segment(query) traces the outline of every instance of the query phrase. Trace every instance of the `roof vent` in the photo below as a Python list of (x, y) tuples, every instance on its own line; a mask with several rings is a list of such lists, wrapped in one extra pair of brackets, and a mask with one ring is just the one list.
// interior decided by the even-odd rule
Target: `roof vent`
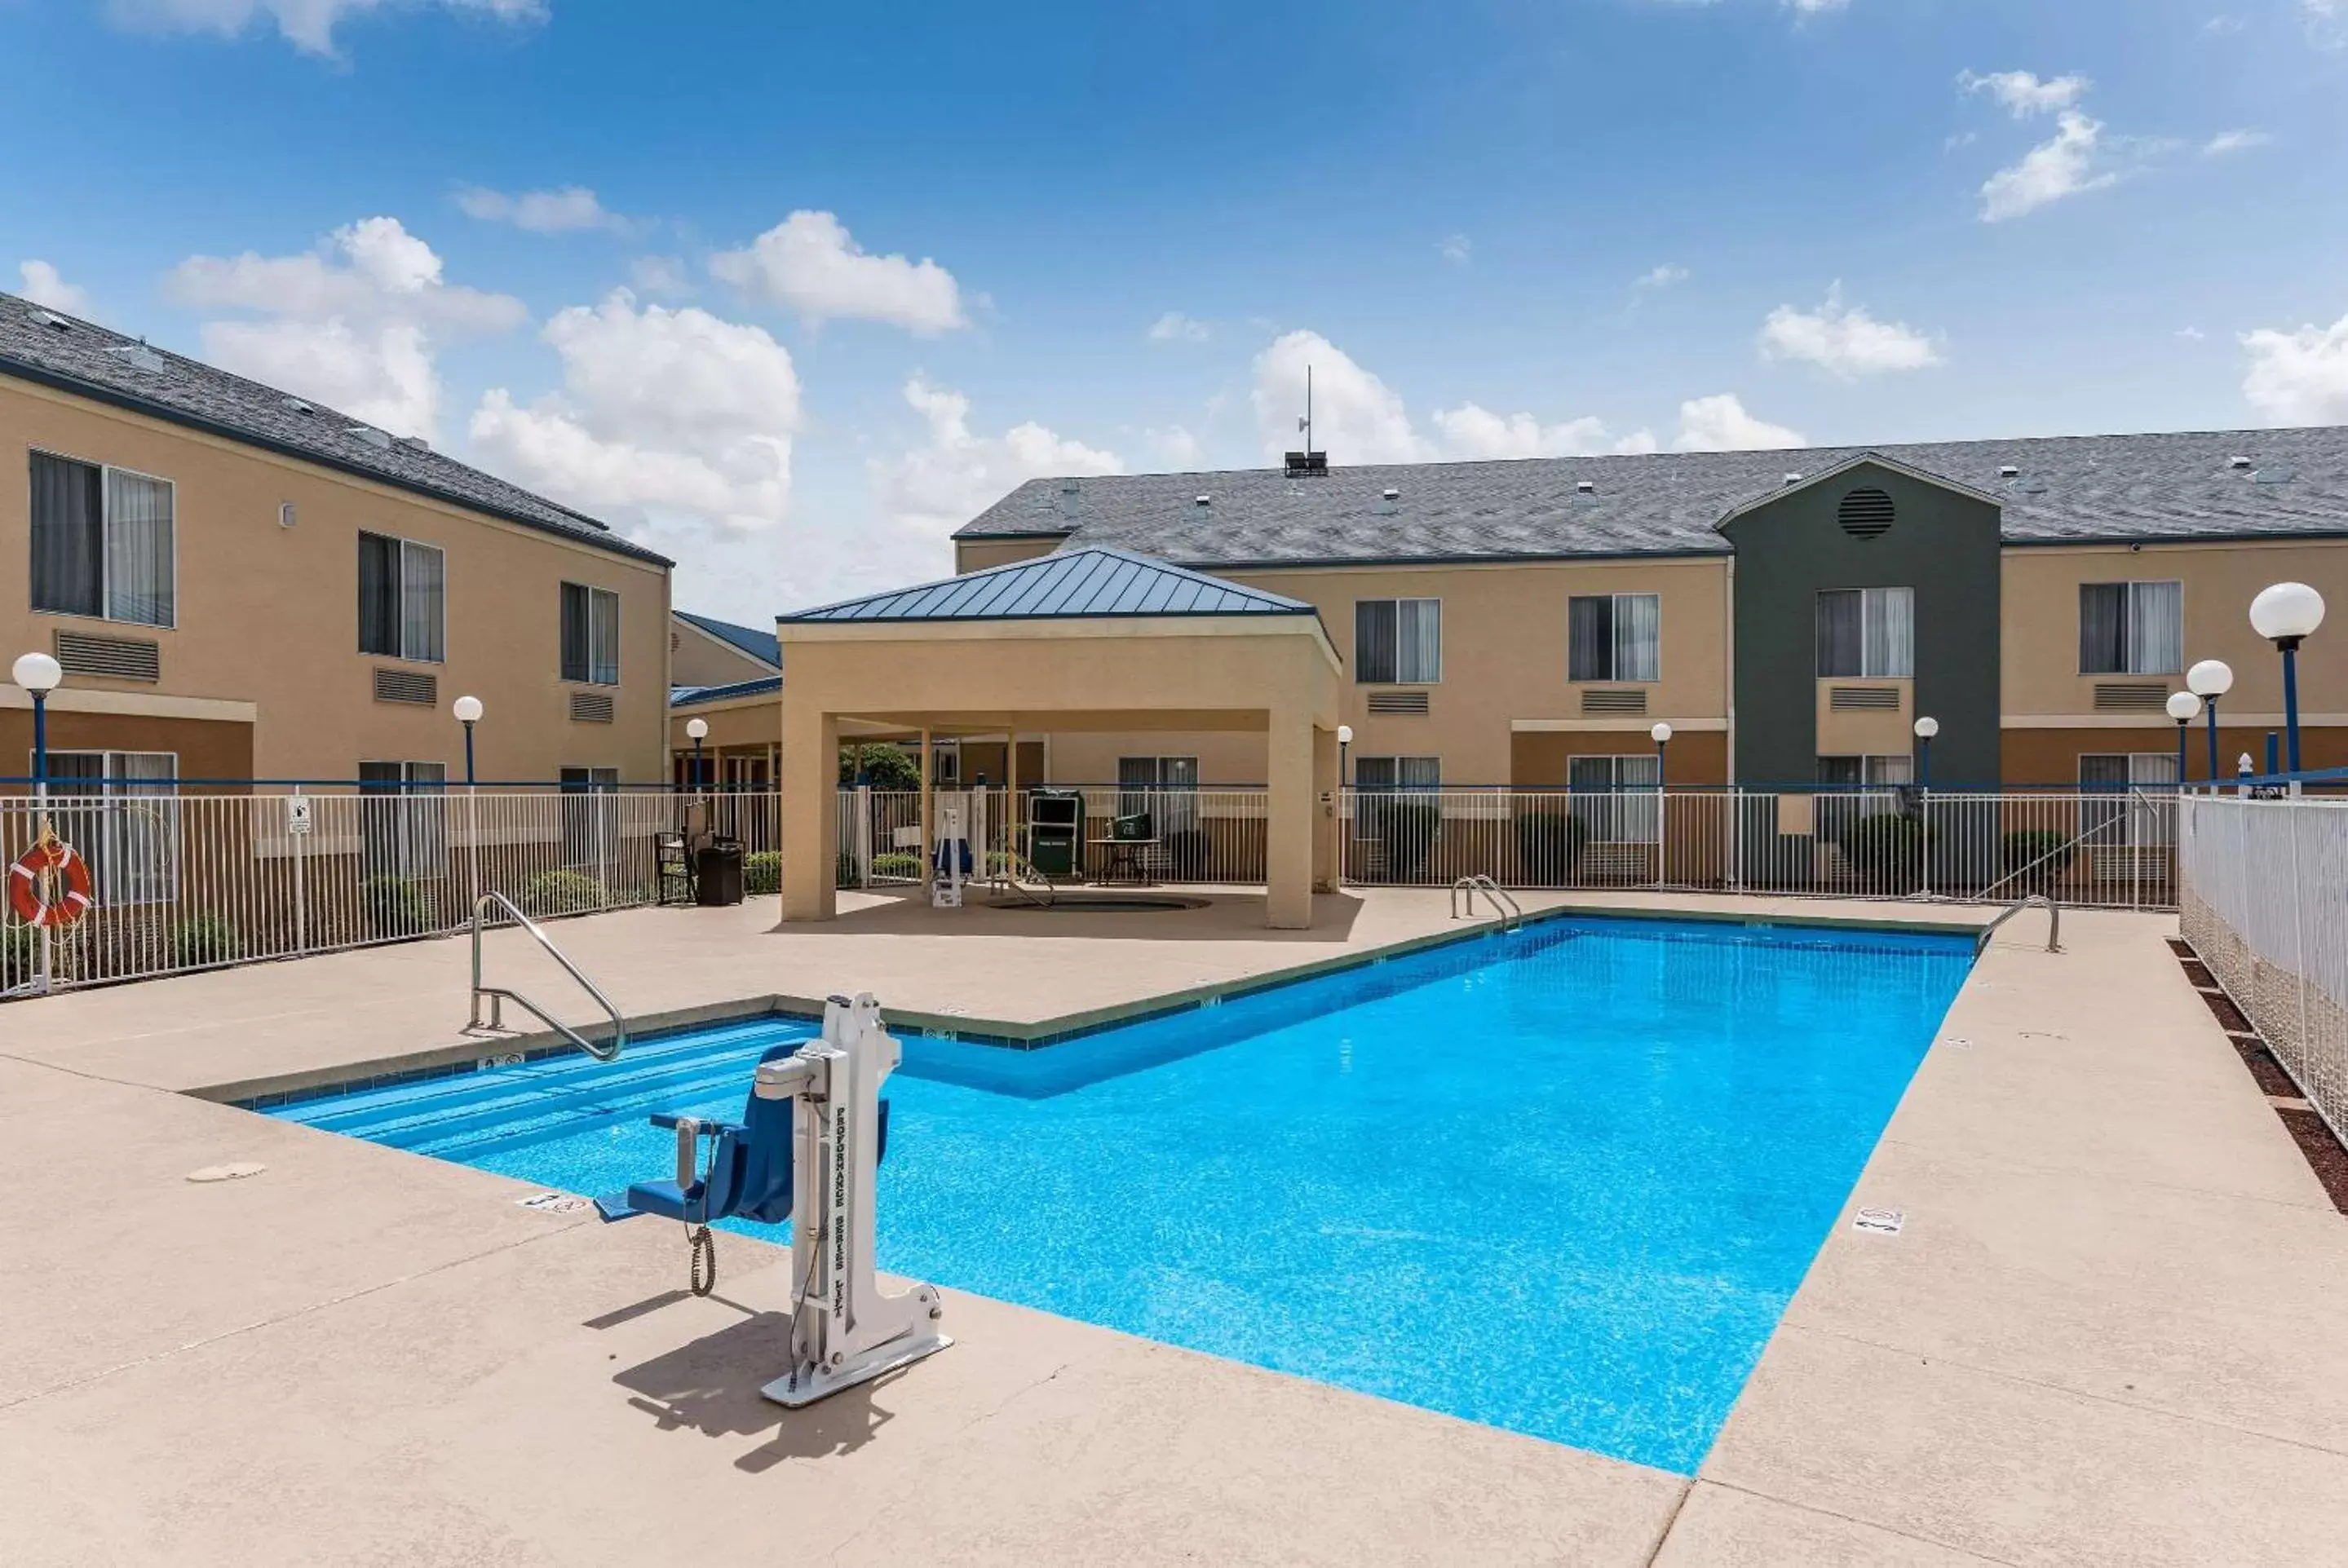
[(60, 331), (71, 331), (73, 324), (69, 319), (55, 312), (43, 308), (35, 308), (27, 315), (35, 324), (49, 327)]
[(1855, 538), (1874, 539), (1888, 532), (1894, 520), (1895, 507), (1891, 497), (1880, 489), (1869, 487), (1851, 490), (1844, 497), (1838, 508), (1838, 519), (1844, 531)]
[(421, 436), (407, 435), (396, 438), (399, 445), (412, 449), (427, 452), (431, 450), (429, 441)]
[(386, 450), (392, 446), (392, 438), (384, 431), (366, 425), (354, 425), (345, 430), (348, 436), (372, 446)]
[(140, 372), (150, 374), (161, 372), (165, 367), (162, 357), (143, 343), (113, 346), (108, 352)]
[(2256, 470), (2252, 475), (2252, 483), (2261, 485), (2277, 485), (2288, 483), (2295, 478), (2295, 471), (2286, 467), (2269, 467)]
[(1058, 509), (1062, 516), (1072, 518), (1078, 516), (1081, 503), (1081, 484), (1076, 478), (1066, 478), (1060, 482), (1058, 489), (1059, 494)]
[(2253, 460), (2250, 456), (2233, 456), (2230, 460), (2229, 466), (2231, 469), (2239, 471), (2250, 471), (2253, 466)]
[(1595, 491), (1595, 486), (1593, 481), (1586, 479), (1576, 482), (1576, 489), (1579, 494), (1585, 495), (1593, 495)]
[(287, 396), (281, 400), (283, 406), (293, 413), (306, 415), (314, 414), (315, 410), (313, 405), (298, 397)]
[(1207, 494), (1198, 494), (1194, 499), (1194, 503), (1197, 507), (1210, 507), (1211, 497)]
[(2020, 474), (2020, 469), (2018, 466), (2010, 464), (2002, 466), (1999, 471), (2001, 477), (2011, 479), (2018, 477)]
[(1789, 486), (1800, 483), (1805, 476), (1798, 472), (1787, 472), (1784, 477), (1784, 483)]

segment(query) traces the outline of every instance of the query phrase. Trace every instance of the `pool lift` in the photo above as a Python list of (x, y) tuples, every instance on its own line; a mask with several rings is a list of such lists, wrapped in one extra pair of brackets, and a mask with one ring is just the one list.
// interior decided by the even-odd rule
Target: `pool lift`
[(942, 1330), (942, 1305), (936, 1286), (923, 1284), (893, 1295), (880, 1290), (874, 1269), (876, 1172), (887, 1145), (888, 1109), (880, 1086), (901, 1061), (901, 1045), (883, 1026), (877, 1000), (865, 993), (828, 999), (819, 1040), (770, 1051), (757, 1065), (741, 1124), (658, 1113), (651, 1121), (675, 1132), (675, 1180), (641, 1183), (595, 1201), (607, 1222), (648, 1214), (690, 1226), (695, 1294), (707, 1294), (716, 1276), (709, 1224), (726, 1216), (778, 1225), (797, 1215), (791, 1251), (791, 1368), (760, 1390), (767, 1399), (797, 1409), (918, 1360), (953, 1343)]

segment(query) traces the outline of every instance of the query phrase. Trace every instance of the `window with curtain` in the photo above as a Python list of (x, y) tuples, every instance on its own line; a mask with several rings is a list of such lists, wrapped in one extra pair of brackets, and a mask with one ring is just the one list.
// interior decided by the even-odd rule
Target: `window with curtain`
[(1569, 810), (1587, 825), (1591, 842), (1620, 844), (1653, 844), (1659, 838), (1661, 764), (1655, 754), (1591, 754), (1568, 757)]
[(175, 624), (174, 488), (169, 480), (36, 451), (30, 455), (31, 607), (37, 611), (89, 616), (143, 625), (168, 627)]
[(1656, 594), (1627, 594), (1573, 596), (1569, 599), (1569, 680), (1573, 682), (1651, 682), (1659, 680), (1660, 647), (1660, 598)]
[(1884, 679), (1913, 677), (1914, 606), (1912, 588), (1822, 590), (1817, 597), (1817, 675), (1822, 679)]
[(2082, 833), (2094, 846), (2164, 846), (2173, 840), (2175, 808), (2168, 800), (2178, 787), (2178, 759), (2172, 753), (2080, 755), (2078, 764)]
[(358, 537), (359, 651), (366, 654), (438, 663), (445, 660), (445, 555), (438, 548), (364, 531)]
[(368, 877), (391, 876), (413, 880), (444, 877), (448, 868), (445, 804), (447, 772), (444, 763), (378, 761), (359, 763), (363, 874)]
[(1433, 684), (1440, 681), (1440, 600), (1436, 599), (1363, 600), (1355, 601), (1355, 681), (1363, 684)]
[(176, 753), (120, 752), (49, 753), (49, 778), (57, 806), (56, 825), (59, 834), (81, 854), (91, 870), (95, 899), (102, 906), (167, 903), (179, 897), (180, 827)]
[(618, 593), (567, 581), (561, 585), (561, 676), (564, 681), (607, 685), (620, 684), (619, 644), (620, 604)]
[(1152, 814), (1159, 836), (1197, 826), (1199, 771), (1196, 756), (1141, 756), (1118, 758), (1118, 814), (1127, 815), (1146, 812)]
[(2081, 584), (2079, 602), (2080, 672), (2085, 674), (2174, 674), (2183, 670), (2182, 583), (2177, 580)]
[(1411, 791), (1432, 792), (1440, 790), (1440, 759), (1433, 756), (1363, 756), (1354, 760), (1354, 788), (1364, 791)]
[(1904, 754), (1894, 754), (1820, 756), (1817, 759), (1818, 784), (1832, 788), (1895, 788), (1912, 784), (1914, 774), (1913, 757)]

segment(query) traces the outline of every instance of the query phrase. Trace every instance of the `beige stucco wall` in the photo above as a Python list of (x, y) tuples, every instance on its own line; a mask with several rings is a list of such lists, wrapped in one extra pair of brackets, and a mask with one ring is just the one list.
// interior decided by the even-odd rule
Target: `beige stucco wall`
[(670, 682), (679, 686), (718, 686), (771, 677), (776, 670), (730, 644), (682, 620), (673, 618), (670, 631)]
[[(2081, 583), (2175, 579), (2183, 583), (2184, 664), (2215, 657), (2230, 664), (2237, 679), (2220, 713), (2280, 715), (2281, 704), (2280, 656), (2250, 627), (2248, 610), (2258, 591), (2277, 581), (2302, 580), (2320, 589), (2331, 609), (2331, 622), (2302, 649), (2299, 661), (2302, 704), (2311, 713), (2348, 716), (2348, 542), (2276, 544), (2238, 540), (2208, 544), (2008, 548), (2003, 559), (2003, 711), (2008, 719), (2075, 715), (2104, 725), (2144, 723), (2143, 716), (2095, 714), (2093, 685), (2130, 677), (2078, 672), (2078, 589)], [(2172, 690), (2184, 690), (2182, 673), (2168, 678)]]
[(956, 540), (956, 575), (963, 575), (994, 567), (1037, 558), (1053, 552), (1063, 540), (1056, 537), (1023, 538)]
[[(664, 569), (181, 427), (19, 382), (0, 380), (0, 648), (50, 650), (55, 629), (159, 641), (162, 678), (159, 684), (67, 676), (68, 687), (241, 701), (255, 706), (251, 766), (261, 777), (349, 780), (362, 760), (441, 761), (460, 776), (463, 737), (448, 707), (459, 693), (479, 696), (488, 712), (478, 732), (479, 772), (489, 779), (551, 779), (561, 765), (615, 767), (630, 781), (664, 777), (663, 718), (667, 681), (668, 577)], [(168, 478), (176, 486), (177, 627), (161, 629), (30, 611), (28, 451), (34, 448)], [(446, 550), (446, 664), (411, 664), (357, 652), (357, 534), (366, 529), (428, 543)], [(620, 594), (622, 673), (612, 724), (572, 723), (560, 668), (560, 583), (568, 579)], [(374, 702), (371, 673), (379, 664), (437, 673), (440, 698), (434, 709)], [(281, 503), (295, 505), (296, 526), (279, 526)]]

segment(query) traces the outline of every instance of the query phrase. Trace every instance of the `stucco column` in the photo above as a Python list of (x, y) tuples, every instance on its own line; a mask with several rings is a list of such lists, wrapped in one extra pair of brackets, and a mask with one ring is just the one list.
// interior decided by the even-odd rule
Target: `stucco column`
[(1278, 929), (1305, 929), (1311, 927), (1317, 838), (1322, 836), (1313, 792), (1316, 766), (1315, 732), (1310, 712), (1294, 709), (1272, 711), (1267, 736), (1267, 926)]
[(1313, 732), (1313, 887), (1316, 892), (1338, 891), (1338, 825), (1336, 802), (1338, 790), (1339, 753), (1335, 730), (1315, 727)]
[(782, 918), (787, 921), (830, 920), (836, 914), (836, 866), (839, 840), (838, 812), (839, 717), (793, 703), (785, 692), (780, 769), (782, 871)]

